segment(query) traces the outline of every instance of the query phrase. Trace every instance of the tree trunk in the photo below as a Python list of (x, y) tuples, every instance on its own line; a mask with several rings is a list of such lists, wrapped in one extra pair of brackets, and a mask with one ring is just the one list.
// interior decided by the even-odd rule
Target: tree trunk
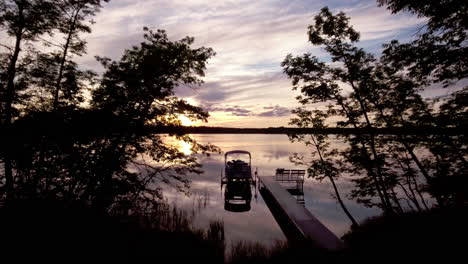
[[(11, 137), (11, 129), (13, 114), (13, 100), (15, 89), (16, 66), (19, 56), (21, 49), (21, 43), (23, 39), (24, 19), (24, 12), (22, 3), (18, 5), (18, 13), (19, 16), (18, 21), (18, 27), (15, 35), (16, 35), (15, 47), (8, 67), (7, 74), (7, 85), (5, 93), (5, 104), (4, 125), (6, 132), (7, 137)], [(7, 143), (7, 148), (5, 151), (4, 163), (5, 177), (5, 183), (7, 198), (11, 195), (14, 185), (13, 171), (11, 157), (11, 149), (9, 140), (5, 139)]]
[(377, 163), (378, 161), (378, 155), (376, 150), (375, 141), (373, 130), (373, 127), (368, 116), (367, 109), (357, 89), (354, 85), (352, 81), (350, 83), (358, 101), (365, 119), (368, 130), (369, 128), (370, 138), (370, 144), (371, 150), (373, 157), (374, 165), (376, 169), (377, 173), (377, 175), (383, 186), (382, 192), (387, 204), (389, 205), (390, 213), (393, 213), (393, 209), (391, 205), (390, 196), (387, 191), (384, 182), (385, 184), (384, 178), (383, 180), (382, 170), (381, 166)]
[[(376, 187), (377, 192), (381, 201), (382, 206), (384, 211), (392, 211), (391, 205), (388, 201), (388, 199), (385, 199), (382, 189), (383, 189), (383, 186), (381, 186), (381, 183), (379, 178), (375, 173), (371, 167), (374, 167), (372, 166), (367, 169), (367, 170), (370, 175), (372, 178)], [(338, 96), (334, 98), (338, 101), (337, 102), (342, 108), (348, 118), (351, 122), (354, 128), (358, 128), (357, 124), (350, 118), (350, 115), (345, 104), (344, 103)], [(362, 138), (361, 143), (361, 144), (364, 150), (365, 148), (367, 154), (367, 147)], [(371, 160), (370, 156), (366, 157), (370, 160)], [(358, 135), (356, 136), (360, 137), (362, 136)]]
[(60, 64), (58, 76), (56, 82), (56, 88), (54, 94), (53, 110), (56, 111), (59, 103), (59, 93), (61, 89), (61, 81), (63, 77), (63, 74), (66, 61), (66, 57), (67, 57), (71, 42), (73, 34), (75, 33), (76, 21), (77, 23), (78, 16), (81, 9), (82, 8), (77, 8), (76, 12), (72, 18), (70, 18), (70, 27), (68, 33), (67, 39), (65, 45)]

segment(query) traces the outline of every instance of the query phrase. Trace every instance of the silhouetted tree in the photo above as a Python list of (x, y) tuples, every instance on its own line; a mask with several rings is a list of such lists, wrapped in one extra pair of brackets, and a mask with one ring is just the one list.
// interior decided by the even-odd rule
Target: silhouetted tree
[(153, 31), (145, 28), (144, 42), (125, 51), (120, 61), (113, 61), (107, 58), (97, 58), (106, 69), (99, 87), (93, 91), (92, 107), (110, 112), (118, 116), (124, 116), (134, 121), (157, 126), (172, 124), (179, 124), (178, 115), (184, 115), (192, 119), (206, 120), (208, 114), (200, 108), (190, 105), (185, 101), (174, 97), (174, 89), (178, 86), (201, 85), (202, 81), (199, 77), (203, 76), (207, 60), (215, 54), (212, 49), (203, 47), (195, 49), (189, 48), (195, 39), (189, 37), (173, 42), (168, 40), (167, 35), (163, 30)]
[[(10, 156), (15, 173), (14, 177), (16, 185), (15, 192), (16, 198), (31, 197), (64, 199), (83, 202), (101, 210), (110, 208), (120, 202), (131, 203), (135, 200), (160, 198), (160, 183), (171, 183), (181, 191), (187, 191), (189, 181), (186, 174), (202, 172), (196, 158), (184, 154), (165, 140), (163, 136), (154, 133), (159, 126), (180, 126), (179, 115), (186, 115), (193, 119), (207, 120), (208, 113), (174, 96), (173, 89), (180, 84), (199, 85), (203, 82), (199, 77), (204, 75), (206, 61), (215, 54), (211, 49), (205, 48), (192, 49), (193, 38), (186, 38), (177, 42), (170, 42), (163, 31), (153, 32), (145, 28), (145, 40), (140, 46), (126, 51), (120, 62), (111, 62), (106, 59), (101, 59), (107, 70), (100, 81), (100, 85), (93, 94), (92, 109), (81, 109), (74, 106), (62, 107), (60, 112), (46, 112), (32, 111), (14, 123), (12, 133), (9, 138), (12, 142)], [(174, 135), (178, 139), (190, 143), (194, 152), (210, 152), (219, 150), (211, 145), (200, 145), (186, 135)], [(128, 172), (129, 165), (135, 167), (138, 172)], [(33, 136), (28, 128), (35, 128)]]
[(58, 61), (58, 70), (54, 87), (53, 106), (54, 110), (58, 107), (60, 100), (60, 92), (62, 92), (64, 99), (70, 100), (75, 93), (80, 90), (77, 84), (81, 77), (90, 77), (83, 74), (93, 75), (89, 72), (83, 72), (78, 70), (76, 64), (69, 60), (70, 55), (82, 56), (85, 52), (87, 42), (80, 38), (79, 33), (91, 33), (91, 27), (86, 23), (86, 19), (93, 16), (99, 11), (102, 2), (107, 2), (110, 0), (61, 0), (58, 4), (61, 11), (61, 18), (58, 25), (58, 32), (64, 35), (64, 43), (59, 45), (60, 50), (52, 55)]
[[(405, 74), (397, 64), (387, 63), (385, 57), (381, 60), (355, 46), (355, 42), (359, 41), (359, 35), (349, 24), (349, 20), (344, 13), (334, 15), (326, 7), (315, 18), (315, 24), (309, 27), (309, 39), (312, 44), (321, 46), (329, 53), (333, 64), (322, 62), (310, 53), (297, 58), (289, 54), (283, 62), (284, 72), (292, 79), (293, 89), (300, 89), (301, 95), (296, 99), (305, 106), (315, 106), (319, 103), (329, 105), (329, 111), (338, 118), (337, 126), (342, 127), (364, 128), (367, 134), (349, 135), (345, 138), (351, 147), (343, 154), (351, 165), (348, 170), (357, 177), (365, 170), (368, 177), (358, 177), (353, 180), (356, 184), (356, 188), (352, 190), (351, 196), (360, 202), (370, 206), (377, 205), (388, 213), (405, 211), (400, 201), (406, 200), (409, 207), (422, 209), (420, 202), (426, 207), (425, 201), (419, 201), (423, 196), (421, 192), (429, 192), (437, 201), (438, 206), (442, 207), (446, 205), (448, 196), (436, 191), (440, 174), (435, 173), (428, 161), (436, 161), (435, 155), (419, 157), (416, 153), (431, 150), (428, 141), (441, 136), (412, 136), (399, 134), (394, 136), (375, 135), (375, 128), (401, 127), (406, 128), (421, 126), (421, 120), (428, 116), (434, 120), (432, 105), (424, 101), (418, 92), (422, 90), (423, 80)], [(458, 155), (459, 162), (453, 174), (460, 175), (464, 171), (463, 156)], [(442, 145), (453, 146), (453, 138), (443, 135), (444, 140), (438, 140)], [(305, 121), (312, 118), (314, 112), (309, 112), (312, 116), (300, 115), (300, 119)], [(424, 185), (417, 179), (421, 174), (425, 180)], [(379, 204), (372, 201), (376, 195), (380, 200)], [(297, 113), (305, 114), (305, 109)]]
[(90, 23), (94, 23), (93, 21), (87, 22), (87, 19), (93, 16), (99, 11), (102, 2), (108, 2), (108, 0), (59, 0), (54, 2), (55, 6), (58, 11), (52, 32), (54, 38), (45, 38), (39, 37), (41, 42), (49, 51), (40, 51), (36, 50), (30, 51), (31, 61), (27, 68), (28, 83), (26, 93), (30, 97), (29, 100), (23, 100), (22, 106), (26, 112), (36, 110), (43, 111), (56, 110), (60, 106), (77, 106), (84, 101), (83, 91), (92, 86), (96, 81), (96, 74), (91, 71), (84, 70), (73, 61), (73, 56), (83, 56), (86, 52), (86, 41), (79, 36), (83, 33), (91, 33)]
[(14, 39), (14, 47), (2, 46), (8, 50), (7, 59), (3, 62), (7, 63), (6, 72), (6, 85), (3, 86), (4, 96), (2, 102), (3, 107), (2, 124), (10, 124), (14, 115), (13, 104), (17, 102), (18, 92), (18, 87), (14, 84), (17, 77), (17, 65), (22, 49), (23, 51), (25, 42), (37, 41), (38, 37), (45, 34), (51, 34), (56, 25), (56, 21), (59, 15), (57, 7), (53, 0), (3, 0), (0, 4), (0, 25), (6, 29), (6, 34)]
[[(444, 87), (449, 87), (452, 83), (468, 79), (468, 65), (465, 59), (468, 55), (468, 4), (464, 1), (459, 0), (439, 1), (418, 1), (378, 0), (379, 4), (386, 7), (394, 13), (408, 11), (428, 20), (414, 40), (407, 43), (400, 43), (395, 40), (384, 46), (382, 61), (423, 85), (434, 83), (442, 83)], [(432, 172), (433, 180), (438, 184), (432, 184), (431, 191), (453, 202), (453, 194), (458, 193), (458, 196), (467, 196), (466, 184), (462, 175), (466, 175), (468, 168), (465, 149), (467, 144), (466, 137), (462, 134), (456, 136), (440, 135), (434, 135), (422, 142), (431, 152), (432, 156), (424, 160), (425, 166)], [(415, 112), (412, 119), (421, 124), (442, 128), (447, 127), (455, 128), (460, 131), (465, 131), (467, 127), (466, 121), (467, 105), (466, 95), (468, 88), (466, 86), (446, 98), (440, 104), (439, 99), (434, 100), (428, 108)], [(462, 191), (460, 186), (464, 186), (466, 190)], [(457, 203), (461, 203), (459, 198)]]
[(385, 62), (395, 64), (395, 67), (403, 68), (408, 70), (410, 75), (420, 80), (443, 82), (447, 86), (451, 80), (460, 80), (468, 77), (468, 63), (465, 58), (468, 57), (467, 35), (468, 23), (468, 2), (461, 0), (435, 1), (437, 0), (425, 1), (421, 0), (415, 1), (393, 0), (378, 0), (379, 4), (386, 7), (394, 13), (408, 11), (420, 17), (426, 18), (427, 22), (416, 39), (408, 43), (402, 44), (395, 40), (385, 46), (386, 48), (383, 53)]
[[(23, 0), (0, 1), (0, 24), (15, 41), (15, 47), (9, 47), (1, 43), (5, 52), (0, 55), (2, 142), (0, 156), (3, 162), (5, 185), (0, 186), (0, 193), (19, 199), (35, 197), (80, 201), (96, 208), (108, 209), (119, 201), (129, 202), (133, 200), (150, 199), (160, 196), (160, 191), (156, 181), (174, 184), (181, 191), (187, 191), (189, 181), (185, 176), (189, 173), (201, 173), (200, 166), (195, 158), (185, 155), (157, 134), (152, 134), (158, 126), (180, 126), (179, 115), (185, 115), (192, 119), (206, 120), (208, 113), (174, 96), (173, 89), (180, 85), (201, 85), (207, 60), (215, 54), (210, 48), (191, 49), (194, 39), (189, 37), (177, 42), (170, 42), (163, 30), (155, 33), (145, 28), (145, 40), (140, 47), (127, 50), (120, 63), (100, 58), (107, 70), (102, 78), (89, 71), (83, 71), (71, 58), (85, 54), (86, 42), (80, 38), (80, 33), (90, 33), (90, 26), (86, 20), (96, 14), (105, 0), (55, 0), (45, 1)], [(208, 152), (219, 150), (211, 145), (201, 145), (185, 135), (174, 135), (178, 139), (190, 143), (194, 152)], [(80, 94), (94, 84), (98, 84), (98, 89), (94, 91), (91, 104), (93, 109), (83, 109), (79, 105), (84, 99)], [(39, 40), (48, 47), (57, 49), (49, 53), (38, 51), (30, 44)], [(128, 172), (129, 165), (138, 168), (138, 172)], [(47, 37), (64, 36), (63, 42)], [(113, 103), (106, 99), (109, 95)], [(60, 107), (60, 111), (50, 113)]]
[[(28, 69), (28, 81), (29, 87), (26, 93), (30, 96), (30, 101), (23, 101), (24, 112), (35, 111), (48, 111), (52, 110), (56, 111), (53, 106), (54, 102), (54, 95), (57, 85), (57, 77), (60, 70), (60, 67), (58, 54), (37, 52), (34, 55), (34, 60)], [(60, 86), (60, 100), (58, 105), (64, 109), (68, 107), (79, 107), (80, 103), (85, 102), (85, 98), (82, 93), (98, 82), (97, 74), (92, 71), (86, 70), (82, 70), (80, 66), (74, 61), (68, 60), (62, 70), (62, 74)]]
[[(300, 89), (302, 96), (298, 97), (299, 102), (305, 105), (309, 104), (334, 102), (333, 107), (338, 115), (343, 117), (347, 120), (341, 124), (345, 126), (350, 125), (356, 128), (365, 127), (371, 132), (373, 126), (372, 121), (369, 116), (372, 107), (365, 99), (369, 92), (366, 85), (367, 80), (371, 79), (371, 73), (375, 60), (373, 56), (354, 46), (350, 43), (358, 41), (359, 35), (348, 23), (348, 19), (343, 12), (333, 16), (327, 8), (323, 8), (320, 14), (315, 17), (315, 25), (309, 26), (309, 41), (315, 45), (324, 45), (327, 52), (331, 55), (334, 62), (341, 62), (344, 67), (333, 67), (321, 62), (314, 56), (307, 54), (301, 57), (295, 57), (288, 55), (282, 64), (285, 72), (293, 81), (294, 89)], [(374, 135), (371, 133), (367, 136), (361, 135), (356, 138), (361, 144), (351, 144), (355, 148), (351, 152), (360, 153), (360, 157), (351, 159), (355, 162), (361, 162), (362, 168), (366, 169), (374, 184), (367, 186), (375, 189), (370, 193), (376, 192), (380, 198), (380, 207), (387, 212), (393, 211), (383, 169), (384, 163), (384, 157), (378, 153)], [(345, 83), (351, 87), (352, 92), (348, 96), (344, 95), (338, 81)]]
[[(1, 68), (6, 71), (2, 74), (4, 81), (0, 88), (2, 89), (1, 106), (0, 108), (1, 114), (0, 124), (2, 124), (4, 129), (8, 130), (12, 120), (17, 114), (13, 105), (18, 102), (21, 90), (27, 88), (16, 80), (25, 80), (18, 76), (18, 64), (21, 59), (21, 53), (25, 46), (25, 43), (36, 41), (38, 37), (44, 34), (50, 34), (54, 28), (58, 15), (57, 5), (51, 0), (2, 0), (0, 3), (0, 26), (5, 28), (7, 35), (13, 38), (14, 46), (12, 47), (7, 46), (2, 43), (2, 47), (8, 50), (7, 54), (2, 54), (4, 66)], [(3, 158), (6, 184), (6, 189), (11, 190), (13, 183), (12, 169), (10, 158), (8, 154), (9, 150), (8, 144), (4, 144), (4, 150), (5, 154)]]
[[(206, 120), (208, 113), (174, 96), (173, 88), (180, 85), (201, 85), (207, 60), (215, 54), (211, 49), (205, 48), (192, 49), (193, 38), (188, 37), (176, 42), (171, 42), (163, 31), (153, 32), (145, 28), (145, 40), (140, 46), (126, 51), (120, 62), (111, 62), (107, 59), (100, 59), (107, 68), (101, 79), (93, 78), (100, 84), (93, 94), (91, 108), (85, 109), (72, 104), (61, 106), (60, 111), (54, 111), (48, 106), (43, 111), (31, 110), (12, 124), (8, 137), (10, 148), (8, 155), (10, 161), (12, 181), (10, 188), (11, 197), (15, 199), (47, 199), (79, 202), (101, 211), (119, 208), (135, 209), (147, 203), (161, 198), (161, 183), (169, 184), (184, 192), (188, 190), (190, 181), (186, 176), (191, 173), (201, 173), (201, 166), (193, 156), (188, 156), (181, 152), (161, 135), (155, 133), (160, 126), (180, 126), (179, 116), (184, 115), (194, 119)], [(191, 144), (193, 152), (204, 153), (220, 150), (214, 146), (199, 144), (186, 135), (177, 134), (173, 137)], [(29, 86), (46, 87), (45, 81), (50, 81), (53, 88), (57, 71), (45, 71), (53, 78), (47, 78), (32, 71)], [(80, 78), (78, 71), (69, 73), (75, 79)], [(60, 66), (54, 60), (50, 65)], [(38, 57), (30, 57), (33, 61)], [(77, 85), (78, 90), (83, 88)]]
[(427, 121), (438, 127), (450, 127), (456, 129), (461, 132), (459, 134), (450, 136), (446, 135), (433, 135), (421, 142), (431, 153), (423, 161), (433, 177), (433, 184), (429, 187), (429, 191), (444, 197), (447, 206), (453, 206), (460, 207), (468, 201), (468, 180), (466, 176), (468, 172), (468, 167), (466, 151), (468, 144), (468, 140), (465, 132), (468, 126), (467, 120), (468, 112), (467, 97), (468, 89), (465, 88), (455, 92), (444, 98), (435, 99), (434, 105), (438, 105), (432, 112), (421, 117), (425, 123)]

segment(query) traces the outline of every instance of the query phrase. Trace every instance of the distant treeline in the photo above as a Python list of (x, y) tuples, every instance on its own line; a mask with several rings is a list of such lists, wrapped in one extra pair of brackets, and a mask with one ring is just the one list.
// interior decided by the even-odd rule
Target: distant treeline
[(209, 127), (205, 126), (195, 127), (171, 126), (169, 127), (162, 127), (154, 128), (154, 133), (196, 134), (372, 134), (388, 134), (411, 135), (445, 134), (446, 135), (458, 135), (465, 134), (467, 130), (458, 128), (442, 128), (444, 129), (433, 127), (413, 127), (371, 128), (373, 129), (365, 128), (304, 128), (282, 127), (256, 128), (239, 128), (217, 127)]

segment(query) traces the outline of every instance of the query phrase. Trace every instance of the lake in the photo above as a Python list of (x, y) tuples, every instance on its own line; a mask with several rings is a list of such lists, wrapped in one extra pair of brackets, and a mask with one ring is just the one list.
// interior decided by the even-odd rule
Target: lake
[[(259, 193), (256, 199), (252, 197), (251, 208), (248, 212), (232, 212), (224, 210), (224, 190), (221, 190), (220, 175), (224, 168), (224, 153), (222, 154), (213, 154), (208, 157), (200, 154), (196, 155), (203, 167), (204, 173), (199, 175), (191, 175), (191, 193), (190, 198), (172, 188), (165, 188), (164, 195), (170, 203), (184, 209), (198, 208), (194, 221), (195, 226), (204, 227), (212, 220), (220, 220), (224, 221), (226, 238), (228, 245), (232, 242), (244, 240), (258, 242), (267, 246), (271, 245), (278, 240), (286, 240), (282, 232)], [(305, 167), (295, 166), (288, 158), (295, 153), (304, 154), (310, 158), (308, 147), (300, 143), (291, 143), (286, 135), (254, 134), (195, 134), (190, 136), (200, 143), (210, 143), (216, 145), (224, 152), (232, 150), (245, 150), (250, 152), (252, 156), (252, 170), (258, 169), (258, 176), (273, 176), (277, 168), (296, 169), (305, 169)], [(306, 177), (304, 185), (305, 207), (320, 220), (326, 226), (339, 237), (349, 230), (350, 222), (332, 195), (332, 187), (328, 180), (321, 182)], [(346, 199), (346, 204), (353, 215), (358, 221), (380, 213), (378, 209), (370, 209), (357, 204), (353, 201)], [(351, 186), (350, 181), (338, 180), (337, 184), (343, 196), (347, 194)], [(183, 142), (175, 142), (185, 154), (190, 154), (190, 146)], [(343, 148), (344, 144), (338, 139), (332, 136), (332, 147)]]

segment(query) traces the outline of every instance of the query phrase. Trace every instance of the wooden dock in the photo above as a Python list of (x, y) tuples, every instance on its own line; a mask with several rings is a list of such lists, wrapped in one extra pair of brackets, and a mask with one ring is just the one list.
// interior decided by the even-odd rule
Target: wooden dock
[(345, 247), (344, 246), (343, 242), (316, 218), (302, 205), (297, 203), (293, 196), (275, 180), (275, 177), (261, 176), (263, 177), (259, 177), (259, 191), (273, 215), (283, 231), (288, 240), (300, 240), (305, 239), (309, 240), (317, 247), (328, 250), (339, 250)]

